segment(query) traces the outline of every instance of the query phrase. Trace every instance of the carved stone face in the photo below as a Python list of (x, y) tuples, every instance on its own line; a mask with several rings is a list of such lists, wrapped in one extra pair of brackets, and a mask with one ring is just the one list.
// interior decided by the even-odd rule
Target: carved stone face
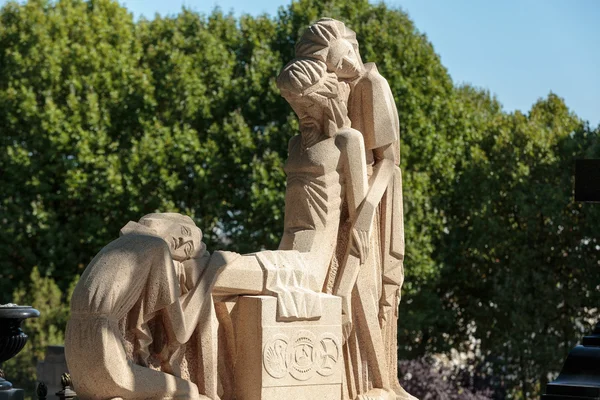
[(157, 235), (165, 241), (169, 247), (170, 252), (174, 260), (179, 261), (183, 261), (195, 257), (203, 252), (205, 248), (204, 244), (201, 242), (202, 238), (202, 233), (200, 229), (193, 224), (159, 218), (149, 218), (145, 217), (139, 222), (155, 231)]
[(299, 119), (301, 134), (309, 136), (315, 136), (325, 134), (330, 137), (337, 132), (338, 128), (350, 122), (347, 119), (347, 103), (349, 92), (349, 88), (347, 84), (342, 82), (337, 82), (337, 95), (333, 98), (317, 93), (305, 96), (294, 96), (287, 99), (290, 104), (297, 115)]
[(338, 77), (344, 79), (353, 79), (360, 75), (361, 66), (354, 48), (351, 43), (346, 40), (337, 40), (330, 45), (330, 49), (327, 58), (327, 64), (329, 69), (335, 72)]
[(324, 132), (325, 114), (325, 109), (323, 105), (315, 101), (308, 96), (304, 96), (302, 97), (295, 97), (290, 100), (290, 104), (297, 115), (299, 119), (300, 127), (300, 131), (304, 133), (316, 133), (321, 134)]
[(172, 223), (168, 229), (160, 233), (160, 236), (168, 243), (173, 259), (180, 261), (192, 258), (201, 251), (204, 247), (203, 243), (201, 242), (202, 236), (200, 229), (195, 226), (181, 223)]

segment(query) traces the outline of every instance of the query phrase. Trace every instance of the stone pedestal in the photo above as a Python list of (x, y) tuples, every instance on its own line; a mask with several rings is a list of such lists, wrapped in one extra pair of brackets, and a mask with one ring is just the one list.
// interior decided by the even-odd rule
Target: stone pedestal
[(61, 382), (61, 377), (63, 373), (68, 372), (66, 362), (64, 350), (64, 346), (47, 346), (45, 357), (43, 361), (39, 361), (36, 367), (37, 373), (37, 380), (46, 384), (48, 389), (48, 392), (54, 394), (62, 389)]
[(341, 298), (322, 294), (323, 315), (317, 320), (276, 321), (277, 299), (269, 296), (241, 297), (238, 303), (237, 340), (237, 360), (235, 372), (236, 391), (238, 400), (280, 400), (284, 399), (305, 400), (341, 400), (342, 378), (344, 363), (342, 353)]
[(24, 390), (22, 389), (12, 389), (8, 390), (4, 390), (0, 391), (0, 400), (23, 400), (24, 398)]
[[(0, 305), (0, 364), (16, 356), (23, 348), (29, 337), (22, 331), (20, 326), (23, 320), (30, 318), (36, 318), (40, 315), (39, 311), (29, 306), (21, 306), (10, 303), (8, 304)], [(11, 383), (4, 378), (4, 372), (0, 370), (0, 400), (23, 400), (25, 392), (21, 389), (13, 388)]]

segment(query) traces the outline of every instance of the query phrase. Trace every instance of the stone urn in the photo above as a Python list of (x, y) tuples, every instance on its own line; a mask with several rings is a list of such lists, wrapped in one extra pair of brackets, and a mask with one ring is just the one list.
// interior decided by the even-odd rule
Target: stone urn
[[(21, 306), (14, 304), (7, 304), (5, 305), (0, 305), (0, 364), (12, 358), (20, 352), (26, 344), (28, 337), (22, 330), (20, 326), (23, 320), (30, 318), (36, 318), (40, 315), (39, 311), (29, 306)], [(8, 381), (4, 379), (4, 373), (0, 369), (0, 391), (12, 390), (12, 384)]]

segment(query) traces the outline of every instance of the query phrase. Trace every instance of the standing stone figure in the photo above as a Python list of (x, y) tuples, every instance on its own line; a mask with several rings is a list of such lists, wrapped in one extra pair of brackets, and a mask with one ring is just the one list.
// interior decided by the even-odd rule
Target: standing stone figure
[(329, 268), (337, 245), (338, 232), (343, 212), (349, 213), (352, 218), (365, 197), (367, 189), (367, 176), (363, 142), (359, 132), (351, 128), (347, 113), (348, 84), (338, 80), (335, 74), (327, 72), (325, 62), (309, 59), (296, 59), (287, 65), (279, 75), (277, 82), (282, 94), (290, 104), (298, 116), (300, 123), (300, 134), (295, 136), (289, 141), (288, 150), (289, 154), (285, 166), (287, 181), (285, 205), (284, 231), (279, 250), (297, 250), (303, 254), (307, 264), (321, 286), (325, 286)]
[[(278, 88), (299, 117), (300, 133), (290, 140), (288, 148), (289, 154), (285, 166), (287, 176), (286, 201), (283, 237), (279, 246), (280, 250), (297, 250), (304, 255), (313, 275), (325, 290), (333, 285), (338, 264), (343, 265), (343, 261), (338, 262), (336, 253), (340, 246), (340, 231), (345, 222), (357, 219), (357, 213), (367, 194), (367, 176), (364, 146), (361, 133), (351, 128), (347, 114), (348, 84), (339, 80), (335, 74), (327, 71), (326, 63), (313, 59), (304, 58), (294, 60), (284, 67), (277, 80)], [(362, 232), (352, 232), (352, 241), (345, 241), (344, 249), (353, 260), (366, 260), (369, 246), (368, 228), (363, 226)], [(350, 304), (351, 292), (342, 296), (345, 337), (356, 330), (352, 328), (354, 323)], [(383, 354), (382, 342), (379, 349), (362, 349), (374, 355), (377, 351)], [(355, 398), (357, 393), (347, 392), (345, 398)], [(355, 313), (358, 319), (366, 313), (361, 307), (361, 314)], [(377, 314), (376, 308), (366, 312)], [(346, 355), (346, 364), (351, 359)], [(352, 228), (348, 227), (347, 236)], [(351, 281), (356, 282), (355, 275)]]
[[(397, 377), (397, 325), (400, 290), (403, 280), (404, 239), (401, 180), (401, 172), (399, 168), (399, 128), (398, 115), (390, 88), (373, 63), (362, 64), (355, 33), (341, 22), (331, 19), (321, 19), (306, 30), (295, 47), (297, 60), (308, 59), (325, 63), (328, 73), (333, 73), (339, 81), (347, 83), (350, 89), (347, 111), (352, 127), (362, 133), (367, 171), (371, 184), (365, 204), (356, 203), (361, 209), (355, 213), (352, 206), (348, 205), (348, 217), (343, 216), (338, 231), (335, 255), (330, 266), (324, 291), (343, 296), (346, 314), (351, 314), (353, 309), (360, 311), (353, 317), (353, 324), (359, 325), (348, 337), (346, 345), (348, 398), (354, 398), (374, 387), (383, 389), (387, 394), (380, 396), (401, 399), (413, 398), (400, 386)], [(351, 249), (360, 246), (367, 248), (357, 260), (351, 256)], [(358, 345), (365, 342), (372, 343), (369, 350)], [(366, 235), (359, 246), (356, 238)], [(374, 313), (372, 303), (378, 304), (378, 310)], [(352, 306), (348, 304), (353, 296), (355, 292)]]

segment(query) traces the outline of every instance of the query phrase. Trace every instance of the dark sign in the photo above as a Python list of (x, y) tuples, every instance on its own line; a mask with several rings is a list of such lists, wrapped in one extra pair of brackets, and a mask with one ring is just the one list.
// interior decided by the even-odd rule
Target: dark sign
[(600, 202), (600, 160), (576, 160), (575, 183), (575, 200), (585, 202)]

